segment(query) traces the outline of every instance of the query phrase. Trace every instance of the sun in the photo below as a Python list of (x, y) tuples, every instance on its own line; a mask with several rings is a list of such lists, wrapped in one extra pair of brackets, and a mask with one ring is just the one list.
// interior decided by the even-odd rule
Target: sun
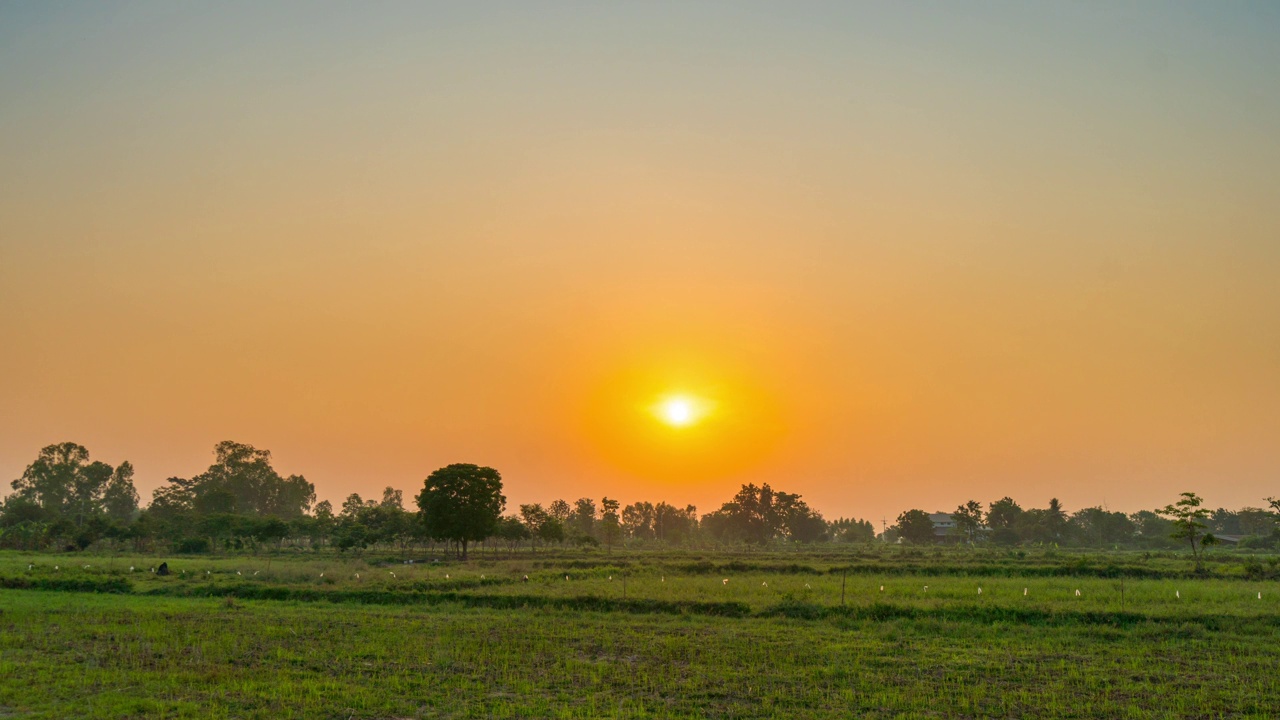
[(664, 423), (675, 428), (681, 428), (693, 425), (702, 420), (708, 413), (710, 409), (710, 403), (702, 399), (680, 394), (665, 396), (653, 408), (655, 415)]

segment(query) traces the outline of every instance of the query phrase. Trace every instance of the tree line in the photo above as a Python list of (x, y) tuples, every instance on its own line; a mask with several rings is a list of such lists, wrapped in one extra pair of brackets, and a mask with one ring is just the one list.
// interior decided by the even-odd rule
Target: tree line
[(942, 543), (1166, 548), (1186, 542), (1195, 556), (1219, 536), (1233, 537), (1245, 545), (1280, 548), (1280, 500), (1268, 499), (1269, 509), (1208, 510), (1192, 492), (1167, 507), (1124, 514), (1093, 506), (1069, 514), (1055, 498), (1044, 508), (1024, 508), (1008, 496), (985, 505), (972, 500), (945, 514), (908, 509), (879, 534), (870, 521), (854, 518), (826, 519), (796, 494), (748, 483), (716, 510), (700, 515), (694, 506), (645, 501), (624, 505), (608, 497), (523, 504), (508, 510), (497, 469), (458, 463), (431, 472), (413, 501), (417, 511), (407, 509), (402, 491), (388, 487), (375, 499), (351, 493), (337, 509), (328, 501), (316, 502), (315, 487), (301, 475), (282, 476), (272, 466), (270, 452), (230, 441), (215, 446), (213, 463), (203, 472), (188, 478), (170, 477), (145, 508), (140, 505), (130, 462), (115, 466), (91, 460), (87, 448), (71, 442), (44, 447), (0, 504), (0, 547), (32, 550), (108, 548), (193, 553), (257, 550), (273, 546), (358, 552), (370, 548), (439, 547), (465, 557), (470, 547), (536, 552), (543, 547), (598, 547), (607, 552), (618, 546), (713, 546), (883, 542), (921, 544)]

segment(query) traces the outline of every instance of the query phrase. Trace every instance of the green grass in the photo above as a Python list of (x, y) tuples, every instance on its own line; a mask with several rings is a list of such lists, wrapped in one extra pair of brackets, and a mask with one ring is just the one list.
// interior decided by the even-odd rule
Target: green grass
[[(911, 567), (913, 556), (860, 559), (886, 565), (886, 572), (844, 571), (851, 558), (828, 555), (689, 556), (684, 554), (530, 555), (433, 564), (303, 555), (265, 557), (168, 558), (176, 576), (150, 574), (157, 558), (0, 553), (0, 642), (0, 717), (677, 717), (1074, 717), (1163, 718), (1274, 717), (1280, 695), (1280, 587), (1275, 580), (1248, 580), (1224, 563), (1209, 577), (1191, 577), (1168, 557), (1098, 556), (1099, 563), (1135, 566), (1120, 604), (1119, 580), (1079, 566), (1077, 557), (1027, 557), (1005, 567), (957, 553), (927, 558), (931, 567)], [(1044, 573), (1043, 567), (1077, 568), (1077, 573)]]

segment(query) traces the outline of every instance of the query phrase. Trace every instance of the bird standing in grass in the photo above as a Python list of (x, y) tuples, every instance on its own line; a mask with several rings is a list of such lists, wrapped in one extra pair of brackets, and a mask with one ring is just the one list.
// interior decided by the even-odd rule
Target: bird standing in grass
[(1080, 597), (1081, 595), (1081, 591), (1078, 589), (1076, 589), (1075, 592), (1075, 596)]
[(722, 585), (727, 585), (727, 584), (729, 580), (726, 578), (722, 580)]

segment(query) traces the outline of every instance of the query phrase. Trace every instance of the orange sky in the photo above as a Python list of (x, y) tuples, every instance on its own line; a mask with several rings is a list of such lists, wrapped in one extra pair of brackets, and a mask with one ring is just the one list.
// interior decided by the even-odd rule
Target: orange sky
[[(489, 464), (503, 472), (510, 503), (604, 496), (717, 506), (746, 481), (802, 493), (824, 514), (879, 518), (1011, 495), (1026, 504), (1150, 508), (1195, 489), (1212, 505), (1255, 505), (1280, 492), (1280, 66), (1280, 18), (1273, 9), (1170, 4), (1151, 8), (907, 5), (643, 4), (631, 7), (501, 4), (459, 8), (172, 5), (141, 3), (110, 7), (29, 5), (0, 8), (0, 424), (0, 479), (16, 478), (44, 444), (73, 439), (107, 462), (133, 461), (144, 497), (168, 476), (199, 473), (225, 438), (273, 450), (279, 471), (305, 474), (329, 500), (393, 485), (414, 494), (430, 470), (453, 461)], [(677, 431), (655, 422), (650, 405), (679, 390), (715, 403), (705, 422)]]

